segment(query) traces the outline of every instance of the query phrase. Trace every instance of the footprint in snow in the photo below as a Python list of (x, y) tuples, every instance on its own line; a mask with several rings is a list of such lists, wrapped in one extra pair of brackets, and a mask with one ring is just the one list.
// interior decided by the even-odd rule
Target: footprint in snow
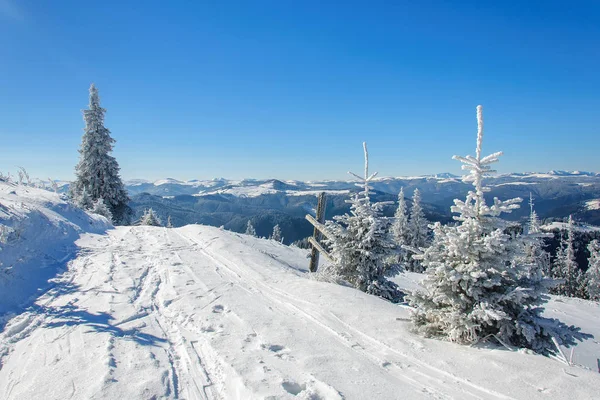
[(275, 353), (274, 355), (279, 358), (283, 360), (286, 360), (291, 361), (295, 358), (289, 354), (291, 351), (290, 349), (284, 346), (273, 344), (275, 345), (262, 344), (261, 348), (269, 351)]
[(295, 396), (299, 395), (302, 392), (306, 390), (306, 384), (298, 384), (297, 382), (291, 381), (283, 381), (281, 385), (285, 391)]
[(212, 311), (214, 313), (222, 313), (224, 310), (224, 306), (219, 304), (213, 306)]

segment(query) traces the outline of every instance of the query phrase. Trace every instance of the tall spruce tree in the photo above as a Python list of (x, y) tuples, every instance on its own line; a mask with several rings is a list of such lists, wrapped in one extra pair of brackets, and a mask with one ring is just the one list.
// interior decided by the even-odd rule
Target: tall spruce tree
[(598, 240), (594, 240), (589, 243), (588, 248), (590, 255), (588, 259), (588, 269), (586, 272), (586, 286), (588, 295), (591, 300), (600, 301), (600, 244)]
[(455, 200), (451, 211), (458, 214), (454, 218), (459, 224), (451, 226), (434, 225), (434, 237), (432, 245), (426, 249), (422, 257), (427, 276), (423, 283), (426, 291), (417, 291), (407, 298), (414, 308), (413, 321), (417, 331), (427, 336), (434, 336), (461, 343), (474, 343), (490, 335), (507, 344), (530, 348), (539, 352), (554, 351), (553, 337), (562, 344), (572, 344), (575, 337), (581, 338), (575, 328), (566, 326), (558, 321), (541, 317), (543, 297), (541, 285), (535, 284), (527, 274), (527, 269), (517, 261), (522, 257), (523, 246), (519, 238), (504, 232), (507, 225), (498, 216), (519, 207), (520, 198), (503, 201), (495, 198), (492, 206), (487, 205), (483, 194), (490, 190), (483, 185), (483, 178), (494, 172), (490, 167), (503, 153), (498, 152), (485, 157), (480, 156), (483, 134), (482, 106), (477, 106), (478, 126), (476, 156), (456, 157), (470, 173), (462, 180), (473, 183), (475, 190), (468, 193), (465, 201)]
[(403, 266), (406, 264), (410, 256), (407, 251), (402, 248), (402, 246), (410, 246), (410, 233), (408, 219), (407, 206), (403, 188), (401, 188), (398, 195), (398, 206), (394, 216), (394, 220), (392, 224), (392, 233), (399, 252), (398, 259), (398, 263)]
[(71, 187), (71, 194), (75, 201), (85, 208), (89, 208), (88, 202), (93, 204), (101, 198), (110, 211), (114, 223), (121, 224), (127, 224), (131, 215), (131, 210), (128, 205), (129, 198), (119, 174), (119, 167), (117, 161), (111, 154), (115, 140), (111, 137), (110, 132), (104, 125), (104, 114), (106, 110), (100, 106), (100, 101), (97, 88), (92, 84), (89, 90), (89, 109), (83, 111), (85, 126), (80, 149), (80, 160), (76, 167), (76, 178)]
[(553, 293), (570, 297), (585, 297), (585, 285), (583, 273), (579, 268), (575, 255), (574, 221), (570, 214), (568, 221), (566, 232), (566, 237), (562, 234), (559, 248), (557, 251), (553, 268), (553, 277), (562, 282), (550, 291)]
[(388, 299), (393, 302), (397, 302), (403, 297), (396, 284), (386, 279), (385, 274), (389, 267), (387, 263), (392, 259), (396, 258), (396, 246), (389, 232), (390, 220), (382, 216), (382, 209), (384, 205), (390, 203), (371, 203), (369, 194), (370, 182), (378, 173), (369, 175), (368, 166), (368, 152), (366, 143), (363, 143), (365, 159), (365, 169), (364, 178), (352, 173), (356, 177), (363, 182), (356, 185), (363, 187), (363, 191), (352, 196), (350, 200), (345, 201), (351, 205), (350, 213), (334, 217), (334, 221), (326, 221), (326, 229), (331, 233), (323, 241), (330, 246), (330, 253), (335, 262), (331, 269), (331, 274), (350, 284), (361, 291)]
[[(428, 229), (429, 222), (426, 218), (421, 203), (421, 195), (419, 190), (415, 188), (413, 195), (408, 225), (410, 246), (415, 249), (424, 249), (428, 243), (429, 227)], [(421, 260), (411, 255), (408, 264), (408, 269), (414, 272), (422, 272), (423, 268)]]

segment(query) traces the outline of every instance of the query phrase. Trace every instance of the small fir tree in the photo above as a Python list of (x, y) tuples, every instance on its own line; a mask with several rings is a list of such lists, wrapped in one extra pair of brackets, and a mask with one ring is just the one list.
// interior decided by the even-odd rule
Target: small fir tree
[(588, 262), (588, 269), (586, 272), (586, 286), (589, 299), (596, 301), (600, 301), (600, 244), (598, 240), (594, 240), (589, 243), (588, 248), (590, 255)]
[(403, 188), (401, 188), (398, 197), (398, 207), (395, 213), (392, 225), (392, 234), (399, 251), (398, 258), (398, 265), (404, 266), (407, 262), (410, 256), (407, 251), (402, 248), (402, 246), (410, 246), (410, 235), (406, 201)]
[(156, 215), (152, 208), (148, 208), (150, 209), (146, 209), (142, 217), (139, 222), (139, 225), (154, 226), (162, 226), (161, 220)]
[[(409, 226), (409, 234), (410, 246), (415, 249), (423, 249), (427, 246), (428, 240), (429, 230), (428, 226), (429, 222), (426, 218), (421, 205), (421, 197), (419, 189), (415, 189), (413, 194), (412, 203), (408, 224)], [(415, 272), (423, 272), (422, 262), (418, 258), (410, 256), (408, 269)]]
[(478, 126), (476, 156), (453, 157), (463, 163), (463, 168), (470, 173), (462, 180), (473, 183), (475, 190), (469, 192), (465, 201), (457, 200), (451, 210), (458, 215), (453, 218), (459, 223), (453, 226), (434, 225), (434, 237), (432, 245), (426, 249), (422, 257), (427, 276), (423, 283), (426, 291), (417, 291), (407, 298), (415, 309), (412, 317), (417, 331), (427, 336), (439, 337), (461, 343), (474, 343), (485, 337), (493, 336), (503, 343), (529, 348), (542, 353), (555, 350), (552, 337), (562, 344), (572, 344), (575, 337), (582, 338), (575, 327), (568, 327), (558, 321), (541, 317), (543, 299), (542, 286), (528, 277), (526, 268), (517, 261), (522, 258), (523, 244), (518, 237), (505, 233), (506, 224), (498, 216), (519, 207), (520, 198), (503, 201), (495, 198), (492, 206), (487, 205), (483, 194), (490, 190), (483, 185), (483, 178), (493, 172), (489, 165), (498, 161), (501, 151), (482, 158), (481, 149), (483, 134), (482, 107), (477, 106)]
[(166, 227), (169, 228), (173, 228), (172, 219), (171, 221), (171, 216), (169, 215), (168, 214), (167, 223)]
[[(530, 216), (523, 236), (524, 244), (524, 263), (528, 268), (528, 274), (533, 277), (539, 275), (540, 281), (542, 276), (552, 278), (552, 271), (550, 254), (544, 250), (544, 238), (552, 237), (552, 234), (542, 232), (539, 219), (534, 209), (533, 197), (530, 192)], [(554, 285), (550, 279), (545, 279), (544, 282), (550, 287)]]
[[(119, 175), (119, 167), (115, 158), (111, 154), (115, 140), (111, 136), (109, 130), (104, 127), (104, 114), (106, 110), (100, 106), (100, 101), (97, 88), (92, 84), (89, 91), (89, 109), (83, 111), (85, 123), (84, 133), (80, 149), (80, 160), (76, 167), (76, 179), (71, 186), (71, 196), (83, 207), (88, 208), (99, 199), (102, 199), (111, 212), (114, 222), (120, 224), (128, 223), (131, 211), (128, 205), (129, 199), (122, 181)], [(90, 205), (86, 205), (82, 198), (84, 191), (90, 200)]]
[(257, 237), (257, 234), (255, 229), (250, 220), (248, 220), (246, 229), (245, 234), (248, 235), (252, 236)]
[(559, 248), (558, 248), (553, 268), (553, 277), (561, 282), (554, 288), (550, 291), (555, 294), (571, 297), (578, 297), (585, 298), (585, 285), (583, 273), (579, 268), (575, 257), (574, 238), (574, 222), (571, 215), (569, 218), (566, 231), (566, 237), (562, 234)]
[(281, 243), (283, 240), (282, 233), (279, 225), (277, 224), (276, 224), (273, 229), (272, 235), (271, 235), (270, 239)]
[(387, 264), (389, 260), (396, 257), (396, 246), (389, 232), (390, 220), (382, 216), (382, 209), (384, 205), (390, 203), (371, 203), (369, 195), (370, 183), (377, 173), (369, 175), (368, 168), (368, 153), (366, 143), (363, 143), (365, 159), (365, 169), (364, 178), (350, 172), (362, 182), (363, 191), (354, 195), (351, 199), (346, 201), (351, 205), (350, 213), (334, 217), (334, 221), (326, 221), (326, 228), (331, 234), (324, 241), (331, 249), (330, 253), (335, 261), (330, 270), (330, 274), (362, 291), (396, 302), (402, 298), (402, 294), (398, 289), (397, 285), (385, 278), (385, 271), (389, 268)]

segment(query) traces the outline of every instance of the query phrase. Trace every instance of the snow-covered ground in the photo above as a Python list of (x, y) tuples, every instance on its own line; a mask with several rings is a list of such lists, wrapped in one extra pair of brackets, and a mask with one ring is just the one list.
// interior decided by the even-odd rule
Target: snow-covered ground
[[(568, 230), (568, 222), (561, 222), (555, 221), (544, 225), (540, 228), (545, 231), (562, 230)], [(575, 231), (582, 232), (596, 232), (600, 231), (600, 227), (592, 225), (584, 224), (576, 224), (574, 227)]]
[[(84, 234), (77, 243), (81, 250), (50, 290), (39, 297), (29, 309), (11, 319), (0, 335), (0, 399), (148, 399), (153, 398), (222, 399), (343, 399), (596, 399), (600, 380), (598, 372), (526, 352), (511, 352), (499, 347), (470, 347), (423, 338), (410, 332), (409, 308), (392, 304), (353, 289), (309, 279), (306, 251), (268, 241), (204, 226), (192, 225), (175, 229), (152, 227), (119, 227), (104, 234)], [(549, 308), (565, 322), (579, 324), (585, 331), (600, 337), (600, 310), (597, 303), (558, 298)], [(396, 279), (404, 287), (417, 287), (420, 275), (410, 274)], [(590, 340), (585, 349), (600, 356), (598, 343)], [(576, 347), (573, 360), (578, 364), (580, 352)]]
[(600, 199), (592, 199), (594, 200), (590, 200), (585, 203), (585, 208), (588, 210), (600, 210)]
[(57, 194), (46, 190), (0, 181), (0, 238), (0, 276), (0, 323), (2, 314), (15, 309), (21, 304), (28, 301), (31, 296), (39, 295), (38, 290), (48, 285), (48, 279), (56, 275), (58, 269), (64, 268), (66, 259), (75, 254), (75, 242), (82, 232), (104, 232), (110, 225), (104, 217), (89, 214), (67, 202)]

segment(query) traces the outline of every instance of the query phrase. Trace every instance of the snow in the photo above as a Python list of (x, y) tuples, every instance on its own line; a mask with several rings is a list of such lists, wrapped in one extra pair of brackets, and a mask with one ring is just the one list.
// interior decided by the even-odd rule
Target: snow
[(588, 210), (600, 210), (600, 199), (592, 199), (594, 200), (590, 200), (585, 203), (585, 208)]
[(47, 280), (56, 274), (57, 270), (64, 268), (64, 261), (73, 254), (75, 247), (74, 243), (82, 232), (104, 232), (110, 225), (104, 217), (87, 213), (67, 202), (58, 194), (42, 189), (12, 184), (0, 180), (0, 223), (9, 233), (7, 244), (0, 244), (0, 314), (17, 307), (37, 293), (39, 288), (48, 286)]
[(284, 192), (289, 196), (305, 196), (309, 195), (313, 196), (317, 196), (321, 193), (324, 192), (329, 195), (346, 195), (350, 193), (350, 191), (348, 190), (314, 190), (294, 191), (288, 190)]
[[(488, 343), (472, 347), (424, 338), (411, 332), (410, 309), (404, 305), (395, 305), (352, 288), (310, 279), (306, 250), (198, 224), (174, 229), (146, 226), (107, 228), (106, 220), (73, 208), (52, 192), (1, 183), (0, 188), (1, 224), (24, 224), (23, 238), (0, 251), (0, 261), (7, 266), (7, 250), (30, 251), (29, 265), (41, 266), (46, 253), (56, 258), (54, 273), (64, 268), (47, 291), (40, 292), (25, 311), (0, 300), (0, 304), (14, 312), (0, 333), (0, 399), (144, 399), (148, 398), (223, 399), (451, 399), (590, 399), (597, 395), (598, 376), (595, 360), (600, 354), (600, 343), (590, 339), (573, 348), (574, 366), (524, 351), (512, 352)], [(581, 327), (583, 331), (600, 337), (600, 303), (552, 296), (546, 314)], [(418, 289), (423, 275), (408, 272), (393, 279), (403, 288)], [(11, 281), (13, 292), (31, 286), (28, 278)], [(72, 254), (74, 240), (79, 252), (61, 263), (63, 256)]]
[(504, 186), (523, 185), (536, 185), (539, 183), (535, 182), (524, 182), (516, 181), (518, 182), (500, 183), (502, 184), (491, 185), (496, 187), (500, 186)]
[[(545, 231), (552, 231), (557, 229), (560, 230), (566, 230), (568, 227), (568, 223), (555, 221), (548, 224), (541, 226), (540, 228)], [(582, 224), (578, 224), (574, 226), (574, 230), (580, 232), (600, 232), (600, 227), (591, 225)]]

